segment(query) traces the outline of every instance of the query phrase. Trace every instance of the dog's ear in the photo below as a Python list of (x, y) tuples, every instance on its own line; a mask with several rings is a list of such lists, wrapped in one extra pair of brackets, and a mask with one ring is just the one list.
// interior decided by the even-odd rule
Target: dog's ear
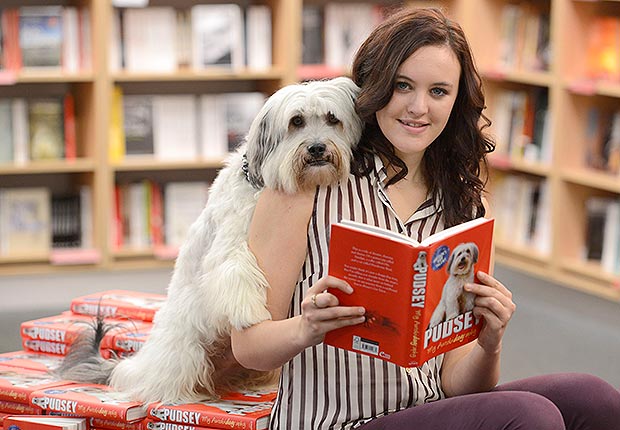
[(473, 259), (473, 263), (476, 263), (478, 260), (479, 255), (479, 251), (478, 246), (474, 243), (472, 241), (471, 246)]
[(446, 270), (448, 274), (451, 274), (451, 267), (453, 263), (455, 255), (454, 249), (450, 255), (450, 256), (446, 265)]
[(280, 131), (275, 129), (272, 125), (274, 120), (274, 103), (269, 99), (261, 109), (251, 125), (250, 129), (246, 137), (246, 154), (248, 165), (248, 171), (250, 182), (260, 187), (265, 186), (262, 172), (263, 165), (265, 161), (273, 151), (278, 141), (281, 140)]

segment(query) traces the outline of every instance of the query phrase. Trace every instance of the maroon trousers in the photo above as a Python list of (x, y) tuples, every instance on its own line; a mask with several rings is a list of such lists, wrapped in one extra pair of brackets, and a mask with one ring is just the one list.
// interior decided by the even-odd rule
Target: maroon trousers
[(488, 392), (454, 397), (410, 408), (378, 418), (360, 427), (363, 430), (395, 429), (404, 430), (578, 430), (620, 430), (620, 391), (601, 379), (592, 375), (572, 373), (564, 373), (538, 376), (503, 384)]

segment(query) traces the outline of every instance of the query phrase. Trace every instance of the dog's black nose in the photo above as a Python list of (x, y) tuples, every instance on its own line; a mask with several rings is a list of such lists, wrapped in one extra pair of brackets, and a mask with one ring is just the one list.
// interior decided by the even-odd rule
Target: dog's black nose
[(323, 143), (317, 142), (318, 143), (313, 143), (308, 146), (307, 149), (308, 153), (315, 158), (319, 158), (323, 156), (325, 152), (327, 146)]

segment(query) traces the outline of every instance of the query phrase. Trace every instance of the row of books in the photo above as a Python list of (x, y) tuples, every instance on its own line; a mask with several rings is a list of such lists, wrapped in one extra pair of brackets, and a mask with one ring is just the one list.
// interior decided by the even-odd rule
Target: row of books
[(548, 102), (548, 89), (540, 87), (533, 87), (527, 90), (502, 90), (496, 95), (493, 105), (493, 129), (496, 140), (496, 149), (494, 156), (500, 156), (536, 162), (551, 163), (551, 143)]
[(126, 157), (152, 157), (162, 160), (194, 160), (224, 157), (244, 139), (254, 118), (264, 103), (266, 96), (259, 92), (243, 92), (193, 95), (189, 94), (167, 95), (124, 95), (120, 87), (116, 87), (114, 91), (111, 115), (109, 152), (111, 161), (121, 161)]
[(549, 67), (551, 51), (550, 42), (550, 16), (548, 11), (543, 11), (535, 7), (530, 3), (506, 3), (501, 12), (501, 40), (499, 56), (499, 68), (503, 70), (519, 70), (546, 71)]
[(4, 130), (0, 137), (0, 163), (26, 164), (31, 161), (67, 159), (71, 160), (77, 158), (76, 125), (75, 104), (73, 94), (68, 91), (64, 96), (39, 98), (0, 98), (0, 129)]
[(538, 178), (522, 175), (498, 175), (493, 178), (493, 189), (491, 197), (492, 211), (496, 218), (496, 237), (499, 242), (509, 244), (511, 248), (533, 249), (544, 255), (548, 255), (551, 250), (551, 229), (549, 183), (545, 180)]
[(585, 141), (585, 160), (586, 166), (615, 175), (620, 175), (620, 110), (606, 110), (596, 106), (592, 106), (588, 111)]
[(114, 14), (109, 63), (111, 71), (126, 70), (132, 72), (174, 72), (183, 68), (190, 68), (198, 70), (215, 67), (238, 70), (246, 67), (253, 70), (266, 70), (272, 66), (272, 38), (271, 9), (264, 5), (249, 5), (243, 9), (239, 4), (200, 4), (189, 8), (157, 7), (135, 8), (115, 8)]
[(302, 14), (302, 65), (314, 65), (319, 64), (339, 70), (350, 68), (354, 54), (364, 40), (376, 25), (380, 23), (389, 9), (385, 4), (361, 3), (348, 3), (330, 2), (324, 5), (314, 4), (304, 4)]
[[(180, 426), (197, 430), (230, 429), (241, 428), (259, 430), (267, 428), (270, 411), (276, 394), (274, 390), (227, 393), (219, 400), (185, 404), (166, 405), (159, 403), (145, 404), (129, 400), (126, 396), (105, 385), (79, 383), (54, 377), (54, 371), (61, 363), (62, 355), (28, 349), (30, 345), (47, 343), (46, 350), (66, 353), (78, 333), (92, 325), (96, 316), (103, 316), (107, 322), (116, 326), (104, 340), (105, 344), (121, 345), (113, 352), (118, 355), (134, 353), (123, 348), (129, 335), (134, 335), (132, 340), (145, 338), (155, 314), (165, 301), (165, 295), (137, 292), (129, 290), (109, 290), (73, 298), (68, 310), (58, 315), (22, 322), (21, 335), (24, 340), (24, 350), (0, 354), (0, 418), (4, 418), (4, 426), (15, 425), (16, 430), (49, 430), (54, 427), (72, 430), (178, 430)], [(85, 419), (80, 426), (64, 421), (67, 416)]]
[(596, 196), (587, 199), (585, 205), (587, 221), (584, 242), (584, 259), (590, 261), (599, 262), (604, 270), (609, 273), (620, 274), (620, 200), (616, 198)]
[(209, 184), (205, 182), (196, 181), (190, 182), (171, 182), (160, 184), (150, 180), (145, 180), (138, 182), (115, 184), (115, 202), (113, 212), (112, 244), (118, 249), (125, 248), (139, 250), (147, 248), (153, 249), (160, 258), (175, 258), (180, 246), (186, 238), (190, 226), (198, 217), (206, 204)]
[(91, 187), (84, 185), (76, 193), (54, 194), (47, 187), (0, 188), (0, 257), (35, 258), (48, 259), (52, 258), (53, 250), (82, 249), (91, 249), (93, 244), (92, 219), (92, 196)]
[(21, 69), (57, 69), (66, 72), (76, 72), (80, 70), (90, 70), (92, 66), (91, 51), (92, 53), (90, 14), (90, 10), (84, 7), (62, 6), (25, 6), (14, 8), (5, 8), (1, 10), (0, 24), (1, 50), (0, 61), (2, 70), (17, 71)]

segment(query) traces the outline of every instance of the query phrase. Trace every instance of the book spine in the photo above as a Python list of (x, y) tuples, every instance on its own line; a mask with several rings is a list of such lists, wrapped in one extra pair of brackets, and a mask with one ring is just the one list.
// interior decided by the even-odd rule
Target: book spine
[(254, 418), (238, 415), (229, 414), (222, 410), (221, 412), (211, 412), (184, 410), (173, 409), (164, 407), (157, 407), (149, 411), (149, 416), (156, 421), (175, 424), (193, 425), (199, 427), (204, 427), (216, 429), (238, 429), (257, 430), (256, 422)]
[(412, 324), (410, 325), (411, 331), (409, 335), (411, 348), (410, 355), (408, 359), (412, 366), (425, 361), (423, 355), (424, 350), (423, 345), (424, 332), (425, 328), (423, 325), (424, 317), (424, 311), (426, 307), (426, 297), (428, 273), (428, 249), (421, 249), (413, 266), (413, 274), (410, 312)]

